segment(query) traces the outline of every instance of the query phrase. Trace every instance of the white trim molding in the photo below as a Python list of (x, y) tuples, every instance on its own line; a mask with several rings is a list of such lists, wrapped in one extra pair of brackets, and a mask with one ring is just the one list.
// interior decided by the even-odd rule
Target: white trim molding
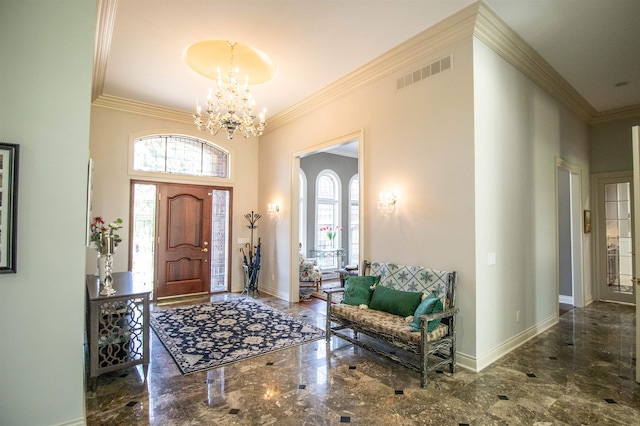
[(193, 123), (193, 117), (190, 113), (179, 110), (146, 103), (103, 94), (93, 101), (93, 105), (96, 106), (143, 115), (151, 117), (175, 121), (185, 123)]
[(477, 372), (482, 370), (496, 361), (542, 333), (555, 325), (559, 322), (559, 316), (557, 312), (548, 318), (516, 335), (483, 355), (475, 359), (471, 357), (464, 357), (459, 361), (460, 365)]
[(94, 51), (93, 70), (92, 101), (95, 101), (103, 92), (108, 59), (110, 51), (117, 6), (117, 0), (97, 0), (97, 6), (96, 27), (95, 34)]
[(595, 117), (590, 121), (590, 124), (598, 124), (610, 122), (625, 119), (636, 118), (640, 118), (640, 104), (638, 104), (629, 106), (610, 110), (596, 113)]
[[(640, 116), (640, 104), (608, 111), (598, 112), (548, 63), (516, 33), (501, 20), (484, 2), (480, 1), (470, 5), (352, 72), (316, 92), (287, 109), (272, 116), (264, 133), (268, 133), (330, 102), (348, 95), (355, 90), (398, 72), (412, 65), (428, 60), (451, 44), (472, 36), (484, 43), (583, 120), (590, 124)], [(99, 0), (97, 17), (92, 100), (94, 105), (170, 120), (189, 123), (194, 122), (191, 113), (112, 96), (103, 93), (104, 82), (117, 4), (117, 0)]]
[(480, 2), (474, 33), (475, 36), (516, 68), (560, 102), (571, 111), (588, 123), (596, 113), (595, 109), (550, 65), (516, 33), (509, 27), (485, 4)]
[(559, 295), (559, 303), (564, 304), (568, 304), (572, 305), (574, 304), (574, 300), (573, 296), (561, 295)]

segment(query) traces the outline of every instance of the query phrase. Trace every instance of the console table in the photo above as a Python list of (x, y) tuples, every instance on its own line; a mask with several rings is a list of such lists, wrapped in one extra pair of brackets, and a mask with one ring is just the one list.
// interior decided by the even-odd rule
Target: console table
[(113, 296), (100, 296), (100, 285), (99, 278), (93, 275), (86, 276), (87, 297), (87, 333), (89, 352), (91, 385), (94, 392), (97, 386), (97, 378), (100, 374), (139, 364), (143, 364), (145, 382), (147, 376), (149, 360), (149, 299), (151, 288), (134, 280), (131, 272), (112, 273), (113, 281), (112, 285), (116, 292)]

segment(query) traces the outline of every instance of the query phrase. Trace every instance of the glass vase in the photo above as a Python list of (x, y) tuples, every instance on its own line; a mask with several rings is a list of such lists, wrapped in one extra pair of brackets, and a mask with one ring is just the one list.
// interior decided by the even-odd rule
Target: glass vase
[(101, 238), (101, 255), (99, 259), (100, 282), (103, 287), (99, 294), (109, 296), (115, 294), (116, 292), (112, 285), (113, 280), (112, 276), (113, 256), (115, 246), (115, 242), (112, 236), (105, 236)]

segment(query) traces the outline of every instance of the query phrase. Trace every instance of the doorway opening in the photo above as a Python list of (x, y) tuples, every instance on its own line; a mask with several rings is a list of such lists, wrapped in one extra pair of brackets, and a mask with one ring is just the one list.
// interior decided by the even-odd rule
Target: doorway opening
[[(292, 220), (290, 301), (300, 300), (300, 273), (299, 266), (300, 252), (305, 257), (316, 258), (320, 268), (324, 267), (323, 279), (337, 277), (338, 270), (353, 259), (353, 253), (358, 257), (357, 263), (361, 263), (363, 234), (362, 208), (363, 168), (363, 131), (358, 131), (320, 144), (303, 151), (292, 153), (291, 180), (292, 184), (291, 203)], [(345, 159), (344, 163), (354, 162), (352, 167), (343, 173), (340, 169), (341, 158)], [(358, 201), (351, 200), (354, 194), (358, 195)], [(328, 162), (326, 157), (334, 157)]]
[(230, 286), (231, 196), (231, 188), (155, 182), (131, 181), (131, 225), (130, 270), (141, 282), (152, 283), (152, 299), (223, 292), (229, 291)]
[(559, 315), (575, 307), (585, 307), (585, 302), (583, 283), (583, 270), (582, 266), (583, 258), (582, 237), (583, 211), (581, 205), (581, 192), (580, 188), (581, 176), (580, 169), (558, 158), (556, 166), (557, 173), (556, 178), (557, 186), (556, 190), (557, 202), (558, 291)]

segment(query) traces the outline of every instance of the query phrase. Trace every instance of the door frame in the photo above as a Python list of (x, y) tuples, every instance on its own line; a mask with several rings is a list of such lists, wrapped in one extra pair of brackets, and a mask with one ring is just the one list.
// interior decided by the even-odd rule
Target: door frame
[[(640, 286), (640, 282), (637, 277), (640, 272), (640, 258), (637, 254), (638, 249), (640, 249), (640, 226), (633, 228), (633, 277), (632, 282), (634, 286), (634, 290), (636, 299), (635, 315), (636, 321), (636, 357), (640, 350), (640, 327), (638, 323), (640, 316), (640, 289), (636, 286)], [(632, 126), (632, 133), (633, 181), (633, 199), (640, 201), (640, 126)], [(636, 221), (636, 219), (640, 220), (640, 209), (635, 209), (635, 201), (632, 204), (632, 226)], [(635, 370), (635, 378), (636, 382), (640, 383), (640, 368), (636, 361)]]
[(587, 305), (587, 300), (589, 296), (586, 291), (585, 285), (583, 236), (582, 229), (582, 173), (581, 168), (571, 163), (556, 157), (556, 168), (555, 172), (556, 182), (555, 188), (556, 194), (556, 257), (557, 261), (556, 272), (556, 295), (560, 304), (559, 295), (560, 274), (559, 231), (558, 194), (558, 186), (559, 182), (558, 173), (558, 169), (562, 168), (569, 172), (570, 180), (571, 211), (570, 216), (571, 238), (571, 255), (572, 287), (573, 305), (577, 307), (583, 307)]
[[(154, 266), (153, 280), (152, 284), (153, 290), (153, 302), (158, 300), (156, 288), (157, 281), (158, 259), (158, 252), (157, 248), (159, 231), (158, 226), (159, 205), (158, 188), (159, 185), (180, 185), (205, 187), (214, 190), (221, 190), (229, 192), (228, 236), (227, 247), (228, 256), (227, 263), (227, 288), (225, 292), (230, 292), (232, 288), (233, 268), (233, 199), (233, 186), (228, 186), (216, 184), (213, 185), (202, 182), (198, 183), (190, 181), (170, 180), (152, 179), (142, 179), (132, 178), (129, 183), (130, 192), (129, 201), (129, 223), (133, 223), (133, 209), (134, 195), (132, 189), (134, 184), (147, 184), (156, 186), (156, 204), (154, 238), (153, 244), (156, 245), (153, 262)], [(133, 236), (133, 226), (129, 226), (129, 248), (128, 269), (132, 270), (132, 262), (133, 250), (132, 246)], [(163, 297), (162, 299), (167, 299), (200, 295), (206, 294), (204, 292), (184, 295)], [(212, 294), (210, 281), (207, 294)], [(211, 255), (210, 253), (209, 265), (211, 265)]]
[(300, 218), (299, 205), (300, 200), (299, 193), (299, 184), (300, 158), (357, 140), (358, 142), (358, 159), (359, 193), (360, 198), (359, 205), (359, 265), (365, 257), (364, 238), (364, 225), (365, 219), (363, 213), (365, 202), (364, 183), (365, 179), (364, 168), (364, 159), (365, 155), (364, 144), (364, 129), (361, 129), (317, 144), (303, 150), (292, 152), (290, 162), (291, 166), (290, 185), (291, 191), (290, 198), (291, 202), (290, 207), (291, 214), (290, 245), (290, 273), (289, 300), (293, 302), (299, 302), (299, 254), (298, 250), (299, 242), (299, 222)]

